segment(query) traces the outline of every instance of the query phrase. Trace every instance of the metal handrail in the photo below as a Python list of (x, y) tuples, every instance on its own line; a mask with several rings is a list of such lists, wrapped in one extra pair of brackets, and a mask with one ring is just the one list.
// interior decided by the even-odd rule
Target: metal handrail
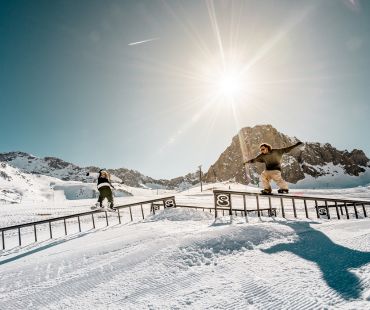
[[(3, 251), (5, 248), (5, 237), (4, 232), (11, 230), (17, 230), (18, 234), (19, 246), (23, 245), (22, 244), (21, 235), (21, 228), (33, 226), (34, 230), (34, 238), (37, 243), (37, 235), (36, 226), (39, 225), (48, 223), (50, 232), (50, 240), (53, 236), (51, 223), (59, 221), (64, 221), (65, 235), (67, 235), (66, 219), (78, 218), (79, 230), (81, 233), (81, 228), (80, 217), (85, 216), (92, 215), (92, 221), (93, 227), (95, 230), (95, 223), (94, 214), (100, 213), (104, 212), (106, 220), (107, 226), (109, 226), (107, 211), (103, 209), (104, 210), (96, 210), (79, 213), (72, 214), (43, 220), (25, 223), (4, 227), (0, 228), (2, 244)], [(163, 197), (159, 197), (155, 199), (148, 200), (120, 205), (116, 207), (117, 211), (118, 219), (120, 225), (121, 221), (120, 209), (129, 208), (131, 221), (133, 221), (133, 216), (131, 211), (131, 207), (140, 206), (143, 219), (144, 219), (144, 213), (142, 207), (145, 204), (151, 204), (155, 202), (161, 201), (163, 203), (163, 207), (166, 207), (166, 202), (170, 200), (172, 201), (175, 207), (175, 196), (167, 196)]]
[[(81, 216), (90, 215), (96, 213), (106, 212), (106, 210), (102, 209), (104, 210), (97, 210), (84, 212), (80, 213), (76, 213), (64, 216), (53, 218), (37, 221), (24, 223), (11, 226), (4, 227), (0, 227), (0, 231), (5, 231), (20, 228), (27, 227), (27, 226), (43, 224), (62, 220), (76, 217)], [(172, 196), (167, 196), (169, 197), (163, 197), (156, 199), (145, 201), (138, 202), (130, 204), (126, 204), (115, 207), (115, 209), (119, 209), (126, 208), (138, 205), (146, 204), (158, 201), (161, 201), (169, 199), (173, 199), (176, 197)]]
[[(255, 192), (223, 190), (218, 190), (216, 189), (213, 191), (214, 195), (214, 202), (215, 216), (217, 219), (217, 210), (229, 210), (230, 215), (236, 210), (232, 205), (231, 199), (232, 195), (243, 196), (243, 204), (245, 216), (247, 215), (246, 202), (246, 196), (251, 196), (256, 198), (256, 210), (259, 218), (261, 214), (260, 201), (259, 201), (261, 197), (268, 198), (270, 209), (272, 209), (271, 200), (274, 199), (279, 199), (281, 208), (282, 215), (285, 219), (285, 213), (284, 200), (291, 200), (294, 216), (297, 219), (297, 211), (295, 203), (296, 200), (303, 201), (306, 217), (308, 218), (307, 200), (315, 202), (315, 210), (318, 219), (321, 215), (325, 215), (329, 219), (331, 218), (329, 208), (334, 207), (336, 208), (337, 218), (340, 219), (339, 208), (343, 216), (342, 206), (345, 210), (347, 219), (349, 219), (348, 207), (353, 207), (356, 219), (360, 218), (357, 208), (362, 206), (364, 218), (367, 216), (366, 206), (370, 206), (370, 201), (362, 200), (339, 198), (331, 198), (308, 196), (286, 195), (287, 194), (277, 195), (276, 194), (270, 195), (264, 195)], [(324, 205), (319, 205), (318, 202), (324, 202)], [(328, 202), (335, 203), (329, 205)]]
[(44, 223), (54, 222), (66, 219), (73, 218), (81, 216), (90, 215), (94, 213), (100, 213), (105, 211), (103, 210), (93, 210), (95, 211), (91, 211), (80, 213), (72, 214), (64, 216), (53, 218), (37, 221), (24, 223), (11, 226), (4, 227), (0, 228), (0, 231), (6, 231), (30, 226), (35, 225), (46, 224)]
[(238, 195), (257, 196), (277, 198), (286, 198), (307, 200), (326, 201), (337, 202), (341, 202), (345, 203), (346, 202), (353, 203), (353, 202), (361, 204), (363, 203), (366, 204), (370, 204), (370, 200), (360, 200), (354, 199), (338, 198), (340, 199), (334, 198), (330, 198), (311, 196), (301, 196), (295, 195), (281, 194), (263, 195), (259, 193), (249, 192), (238, 191), (222, 190), (213, 190), (213, 193), (228, 193)]

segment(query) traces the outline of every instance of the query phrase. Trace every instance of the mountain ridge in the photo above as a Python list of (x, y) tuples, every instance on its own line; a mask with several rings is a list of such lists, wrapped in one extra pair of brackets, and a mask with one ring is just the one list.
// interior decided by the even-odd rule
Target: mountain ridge
[[(80, 167), (72, 163), (67, 162), (59, 158), (47, 156), (47, 157), (40, 158), (25, 152), (19, 151), (14, 151), (12, 152), (0, 153), (0, 162), (4, 162), (25, 172), (34, 174), (38, 174), (55, 177), (65, 181), (94, 182), (94, 177), (87, 176), (87, 172), (98, 172), (101, 168), (94, 166)], [(170, 189), (182, 187), (185, 188), (200, 182), (196, 173), (189, 173), (186, 175), (168, 180), (164, 179), (156, 179), (146, 176), (135, 170), (124, 168), (119, 168), (115, 169), (106, 169), (117, 178), (116, 182), (121, 182), (129, 186), (138, 187), (145, 187), (146, 184), (150, 184), (154, 188), (166, 188)]]
[[(282, 161), (282, 175), (289, 182), (293, 184), (299, 184), (308, 177), (316, 179), (320, 177), (337, 176), (341, 174), (351, 177), (359, 177), (366, 173), (368, 176), (357, 185), (370, 184), (370, 161), (362, 150), (355, 149), (350, 152), (347, 150), (342, 151), (338, 150), (329, 143), (305, 142), (302, 147), (294, 149), (288, 154), (284, 154)], [(264, 169), (264, 164), (248, 164), (246, 170), (243, 166), (243, 162), (249, 159), (253, 158), (259, 154), (259, 145), (264, 142), (271, 144), (273, 148), (282, 148), (292, 145), (300, 140), (295, 137), (290, 137), (278, 131), (271, 125), (257, 125), (253, 127), (245, 127), (241, 129), (237, 135), (233, 137), (231, 143), (208, 170), (204, 177), (205, 182), (233, 180), (240, 183), (248, 183), (249, 178), (253, 184), (259, 184), (259, 176)]]
[[(362, 150), (355, 149), (351, 151), (346, 150), (342, 151), (338, 150), (329, 143), (305, 142), (303, 147), (294, 150), (283, 156), (282, 167), (282, 175), (289, 183), (301, 185), (310, 180), (311, 185), (316, 182), (320, 186), (319, 179), (325, 179), (325, 184), (331, 183), (342, 187), (365, 185), (370, 184), (370, 161)], [(202, 177), (205, 182), (233, 181), (244, 184), (248, 182), (259, 185), (259, 176), (264, 168), (263, 164), (248, 165), (246, 170), (243, 166), (243, 162), (256, 156), (259, 152), (259, 145), (263, 142), (269, 143), (275, 148), (286, 147), (295, 143), (299, 139), (281, 133), (271, 125), (255, 125), (257, 126), (241, 128), (237, 135), (233, 137), (231, 143)], [(86, 176), (87, 172), (97, 172), (100, 168), (93, 166), (81, 167), (58, 158), (49, 156), (42, 158), (23, 152), (0, 153), (0, 162), (5, 162), (25, 172), (50, 176), (66, 181), (94, 182), (94, 178)], [(169, 179), (156, 179), (143, 175), (138, 171), (125, 168), (107, 169), (112, 174), (117, 177), (116, 182), (121, 182), (129, 186), (172, 189), (185, 189), (199, 183), (199, 176), (198, 172), (189, 173), (185, 176)], [(340, 185), (337, 179), (344, 176), (349, 180), (347, 186), (343, 177)], [(332, 183), (330, 177), (337, 180)]]

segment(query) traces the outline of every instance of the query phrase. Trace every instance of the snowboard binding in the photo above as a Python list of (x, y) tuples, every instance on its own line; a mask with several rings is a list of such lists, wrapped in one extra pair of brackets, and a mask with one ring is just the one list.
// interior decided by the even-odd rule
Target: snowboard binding
[(288, 194), (289, 192), (289, 190), (287, 189), (278, 189), (278, 193), (281, 194)]
[(264, 195), (271, 195), (272, 193), (271, 189), (263, 189), (262, 191), (261, 189), (261, 194)]

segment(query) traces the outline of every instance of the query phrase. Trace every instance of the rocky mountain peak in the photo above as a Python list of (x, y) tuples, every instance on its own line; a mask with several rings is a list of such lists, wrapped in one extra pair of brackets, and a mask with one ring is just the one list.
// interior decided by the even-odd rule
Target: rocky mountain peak
[[(231, 180), (242, 183), (248, 183), (250, 178), (252, 183), (259, 184), (259, 174), (265, 169), (264, 164), (252, 164), (248, 165), (246, 170), (243, 166), (243, 162), (249, 159), (256, 157), (259, 153), (259, 147), (261, 143), (268, 143), (274, 148), (281, 148), (289, 146), (300, 140), (295, 137), (290, 137), (280, 132), (271, 125), (258, 125), (253, 127), (246, 127), (241, 129), (238, 134), (233, 138), (230, 146), (222, 153), (217, 161), (212, 165), (205, 175), (205, 181), (210, 182)], [(304, 146), (293, 150), (289, 153), (284, 155), (282, 160), (283, 176), (288, 182), (293, 183), (303, 180), (308, 176), (316, 178), (329, 175), (334, 176), (343, 173), (349, 176), (358, 176), (365, 172), (369, 168), (370, 164), (369, 160), (362, 150), (344, 151), (339, 151), (329, 143), (304, 143)]]

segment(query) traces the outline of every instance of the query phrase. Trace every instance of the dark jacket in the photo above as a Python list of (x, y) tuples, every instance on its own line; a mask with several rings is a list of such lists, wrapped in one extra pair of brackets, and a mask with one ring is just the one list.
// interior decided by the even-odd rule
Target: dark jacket
[(257, 163), (255, 162), (265, 163), (266, 167), (266, 170), (277, 170), (281, 171), (281, 160), (284, 153), (288, 153), (290, 151), (294, 148), (302, 144), (302, 142), (299, 142), (294, 145), (285, 148), (277, 149), (273, 149), (269, 152), (266, 154), (260, 154), (255, 158), (247, 161), (246, 163)]
[(100, 178), (99, 176), (97, 185), (98, 189), (106, 186), (110, 188), (114, 188), (110, 181), (109, 180), (109, 179), (101, 177)]

